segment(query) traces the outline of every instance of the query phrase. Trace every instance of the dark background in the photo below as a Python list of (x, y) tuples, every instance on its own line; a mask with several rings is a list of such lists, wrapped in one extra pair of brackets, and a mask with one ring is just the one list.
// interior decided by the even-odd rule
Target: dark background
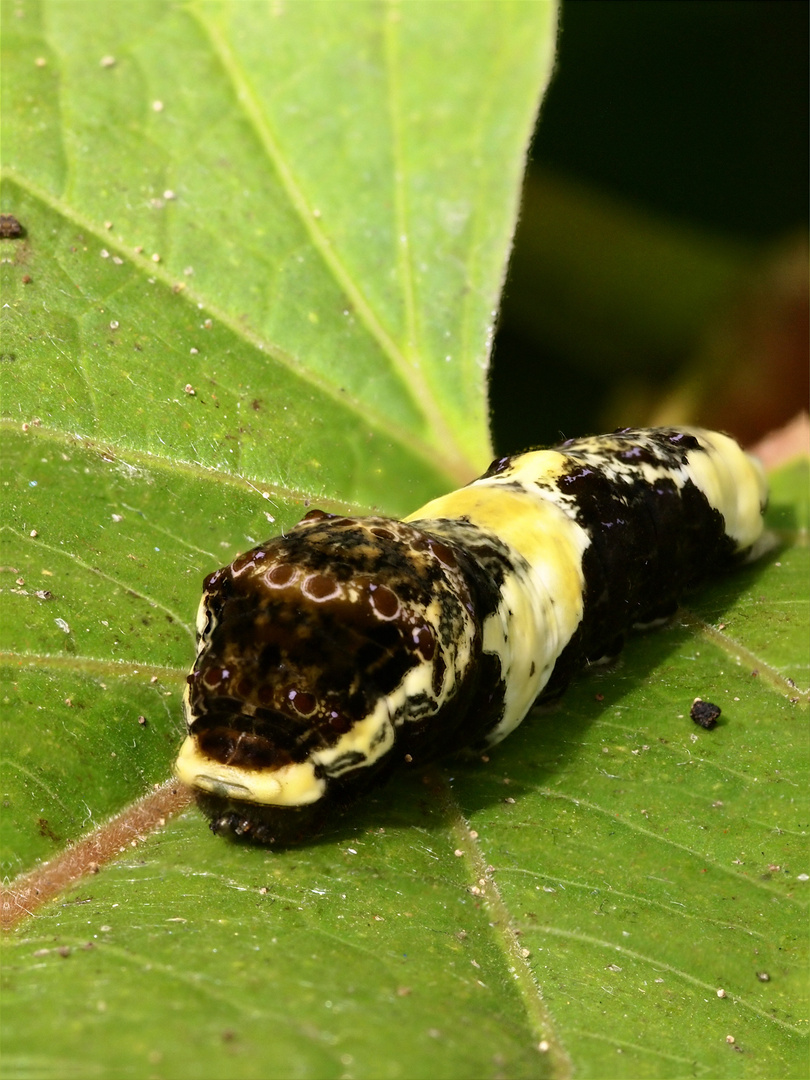
[[(808, 166), (808, 4), (786, 0), (566, 0), (562, 7), (557, 67), (543, 106), (531, 153), (529, 177), (547, 175), (623, 201), (632, 209), (688, 231), (738, 243), (741, 251), (766, 251), (785, 237), (800, 238), (807, 228)], [(510, 296), (528, 283), (514, 280), (530, 241), (526, 212), (518, 232), (494, 354), (491, 394), (495, 445), (499, 453), (598, 430), (606, 401), (623, 377), (621, 362), (602, 363), (596, 354), (587, 362), (557, 334), (554, 341), (544, 340), (543, 318), (535, 329), (511, 317)], [(679, 364), (693, 350), (685, 349), (683, 356), (651, 356), (646, 378), (663, 383), (678, 381)], [(563, 287), (577, 292), (575, 279)], [(543, 291), (538, 288), (538, 304), (542, 309)], [(793, 411), (800, 407), (793, 390)]]

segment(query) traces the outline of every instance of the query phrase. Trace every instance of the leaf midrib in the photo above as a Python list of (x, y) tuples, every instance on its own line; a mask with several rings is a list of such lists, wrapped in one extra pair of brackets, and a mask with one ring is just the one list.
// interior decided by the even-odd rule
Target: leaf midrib
[[(229, 45), (197, 9), (191, 8), (190, 12), (211, 44), (233, 88), (235, 97), (243, 106), (257, 138), (288, 197), (289, 202), (322, 261), (351, 303), (356, 313), (370, 335), (398, 373), (412, 403), (425, 418), (432, 436), (431, 445), (441, 450), (447, 472), (461, 482), (467, 482), (476, 470), (448, 427), (428, 384), (410, 353), (414, 345), (415, 321), (412, 272), (406, 244), (402, 250), (399, 266), (405, 303), (408, 350), (404, 352), (380, 322), (367, 298), (336, 253), (309, 205), (281, 149), (253, 88), (241, 69)], [(385, 51), (392, 119), (395, 113), (394, 47), (390, 44)], [(397, 168), (393, 196), (397, 221), (405, 229), (405, 199)], [(397, 20), (389, 18), (386, 22), (386, 37), (389, 42)], [(397, 125), (395, 121), (392, 125), (392, 140), (397, 161)]]

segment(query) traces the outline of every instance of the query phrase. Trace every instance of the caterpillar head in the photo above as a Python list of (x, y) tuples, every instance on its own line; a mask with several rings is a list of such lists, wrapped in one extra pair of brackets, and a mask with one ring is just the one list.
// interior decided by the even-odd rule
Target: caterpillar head
[(412, 525), (384, 518), (350, 519), (313, 511), (288, 533), (256, 547), (206, 578), (198, 618), (198, 654), (187, 680), (184, 703), (188, 732), (175, 768), (179, 779), (194, 788), (214, 830), (262, 842), (285, 842), (307, 833), (328, 809), (362, 790), (402, 759), (424, 761), (449, 747), (472, 693), (481, 637), (467, 580), (453, 545)]

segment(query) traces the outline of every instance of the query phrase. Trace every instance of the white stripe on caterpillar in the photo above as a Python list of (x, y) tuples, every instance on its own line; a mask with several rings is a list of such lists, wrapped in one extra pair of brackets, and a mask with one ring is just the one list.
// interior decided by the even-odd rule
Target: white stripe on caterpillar
[(617, 653), (628, 628), (670, 616), (686, 588), (745, 554), (760, 537), (767, 491), (762, 469), (730, 437), (701, 429), (626, 430), (499, 459), (471, 485), (432, 501), (403, 521), (377, 517), (352, 519), (313, 511), (285, 536), (273, 538), (206, 578), (198, 619), (199, 647), (184, 698), (188, 732), (175, 768), (179, 778), (195, 789), (215, 831), (266, 843), (303, 839), (336, 807), (344, 805), (403, 761), (420, 763), (464, 747), (493, 745), (519, 725), (537, 698), (558, 695), (581, 665)]

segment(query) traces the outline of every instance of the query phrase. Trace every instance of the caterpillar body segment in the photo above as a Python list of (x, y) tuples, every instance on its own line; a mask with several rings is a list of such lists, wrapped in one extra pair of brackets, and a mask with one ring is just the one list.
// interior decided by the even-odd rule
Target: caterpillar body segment
[(304, 839), (337, 805), (341, 807), (403, 762), (421, 763), (464, 747), (493, 745), (514, 730), (538, 698), (559, 694), (580, 666), (617, 653), (628, 628), (670, 616), (686, 589), (749, 551), (761, 536), (766, 487), (760, 466), (726, 435), (695, 429), (626, 430), (499, 459), (473, 483), (431, 502), (402, 521), (380, 517), (346, 518), (313, 511), (285, 536), (275, 537), (206, 578), (198, 620), (198, 652), (183, 698), (188, 731), (175, 768), (180, 779), (195, 789), (215, 831), (264, 843)]

